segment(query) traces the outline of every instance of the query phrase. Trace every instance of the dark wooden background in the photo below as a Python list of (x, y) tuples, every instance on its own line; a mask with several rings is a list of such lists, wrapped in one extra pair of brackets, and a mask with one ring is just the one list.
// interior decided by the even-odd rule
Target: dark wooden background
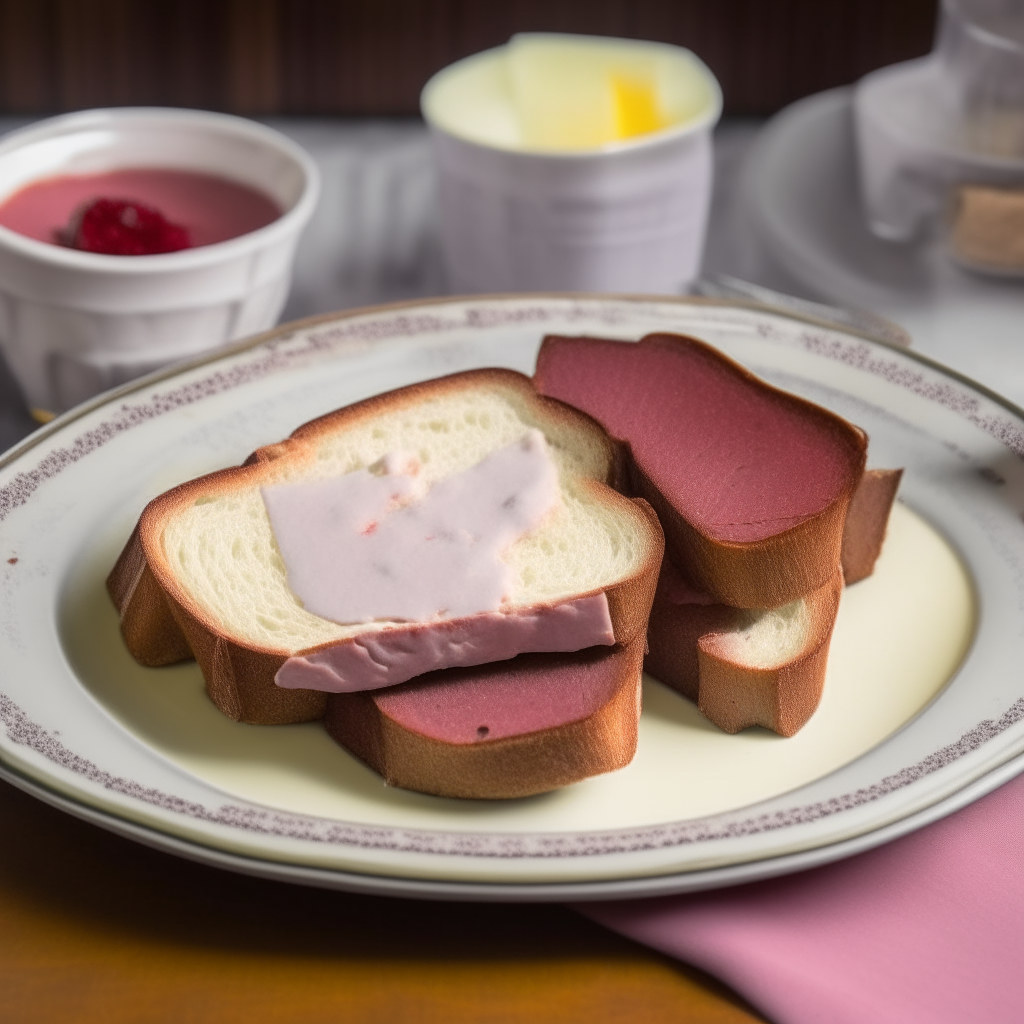
[(516, 30), (570, 31), (660, 40), (689, 46), (708, 63), (722, 82), (729, 114), (767, 114), (801, 96), (852, 81), (873, 68), (928, 52), (933, 37), (936, 0), (0, 0), (0, 113), (38, 114), (107, 105), (152, 104), (213, 108), (248, 114), (414, 115), (420, 88), (433, 72), (460, 57), (505, 41)]

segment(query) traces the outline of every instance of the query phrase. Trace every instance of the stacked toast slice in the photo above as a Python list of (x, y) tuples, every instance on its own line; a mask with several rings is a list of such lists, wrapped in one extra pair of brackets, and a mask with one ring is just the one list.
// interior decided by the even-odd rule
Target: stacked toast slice
[(594, 415), (623, 446), (631, 494), (642, 495), (656, 510), (666, 534), (666, 556), (649, 626), (647, 668), (653, 675), (695, 701), (710, 720), (729, 733), (757, 724), (788, 736), (802, 727), (817, 707), (823, 687), (828, 650), (843, 584), (869, 575), (881, 546), (899, 472), (864, 472), (868, 439), (863, 431), (821, 407), (767, 384), (710, 346), (686, 336), (658, 334), (634, 343), (589, 338), (547, 337), (541, 346), (534, 377), (539, 391)]
[[(529, 378), (510, 370), (479, 370), (427, 382), (363, 401), (303, 425), (284, 442), (259, 449), (241, 466), (211, 474), (168, 491), (148, 505), (108, 581), (130, 652), (144, 665), (159, 665), (194, 656), (203, 671), (210, 699), (230, 718), (258, 725), (328, 719), (332, 734), (392, 781), (440, 795), (518, 796), (550, 789), (627, 763), (635, 750), (644, 637), (664, 547), (660, 525), (646, 501), (625, 497), (614, 488), (619, 468), (616, 448), (592, 418), (536, 392)], [(519, 465), (529, 453), (553, 482), (538, 522), (503, 546), (497, 566), (480, 562), (479, 522), (534, 500), (502, 475), (488, 483), (467, 475), (497, 458)], [(408, 498), (385, 506), (356, 532), (332, 516), (374, 491), (393, 497), (405, 489)], [(435, 518), (419, 548), (434, 551), (434, 562), (413, 563), (417, 547), (399, 527), (421, 528), (427, 496), (447, 493), (455, 499)], [(518, 718), (509, 701), (510, 677), (549, 694), (544, 715)], [(362, 574), (333, 558), (337, 544), (377, 541), (387, 532), (388, 542), (372, 550)], [(316, 614), (295, 590), (305, 572), (305, 586), (322, 584), (340, 611)], [(369, 598), (374, 568), (395, 579), (382, 605)], [(419, 588), (428, 602), (426, 614), (410, 620), (409, 591)], [(474, 579), (492, 597), (475, 606), (463, 593)], [(448, 567), (460, 558), (471, 558), (461, 576)], [(498, 661), (502, 669), (473, 670)], [(356, 496), (337, 495), (341, 484)], [(425, 733), (415, 723), (434, 722)]]

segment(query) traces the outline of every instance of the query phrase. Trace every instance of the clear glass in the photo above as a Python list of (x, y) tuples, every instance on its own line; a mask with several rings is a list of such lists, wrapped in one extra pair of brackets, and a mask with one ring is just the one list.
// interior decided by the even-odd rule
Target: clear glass
[(959, 148), (998, 157), (1024, 157), (1024, 0), (943, 0), (935, 52), (941, 71), (938, 77), (942, 115), (952, 142)]

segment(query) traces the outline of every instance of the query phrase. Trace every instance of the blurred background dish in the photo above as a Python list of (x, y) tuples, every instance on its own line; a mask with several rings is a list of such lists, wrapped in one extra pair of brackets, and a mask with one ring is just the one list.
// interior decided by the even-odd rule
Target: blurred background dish
[(715, 267), (782, 292), (826, 303), (872, 311), (907, 330), (915, 348), (1019, 403), (1024, 403), (1024, 362), (1021, 358), (1024, 288), (1018, 279), (978, 275), (950, 260), (941, 235), (900, 243), (882, 240), (870, 231), (860, 202), (851, 91), (841, 88), (802, 100), (773, 118), (748, 146), (729, 207), (722, 215)]
[[(928, 57), (873, 71), (858, 83), (854, 95), (857, 152), (865, 211), (871, 230), (881, 238), (905, 242), (942, 227), (953, 218), (960, 229), (953, 234), (953, 253), (964, 250), (964, 219), (968, 227), (967, 257), (979, 270), (991, 265), (1000, 272), (1024, 272), (1024, 260), (993, 237), (986, 248), (983, 236), (995, 233), (984, 229), (985, 204), (1000, 206), (1000, 190), (1024, 187), (1024, 7), (1019, 0), (942, 0), (935, 49)], [(977, 197), (964, 196), (961, 190), (987, 186), (989, 194), (978, 207)]]

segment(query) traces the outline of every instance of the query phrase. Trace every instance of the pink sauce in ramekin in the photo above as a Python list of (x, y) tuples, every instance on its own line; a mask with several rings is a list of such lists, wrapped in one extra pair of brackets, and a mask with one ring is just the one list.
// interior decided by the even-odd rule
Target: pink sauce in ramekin
[(132, 168), (87, 175), (63, 175), (38, 180), (12, 194), (0, 203), (0, 225), (30, 238), (58, 245), (58, 232), (65, 228), (78, 207), (98, 197), (134, 200), (159, 210), (166, 219), (187, 229), (193, 246), (207, 245), (227, 240), (262, 228), (280, 217), (283, 211), (268, 195), (256, 189), (225, 178), (197, 172), (154, 168)]

